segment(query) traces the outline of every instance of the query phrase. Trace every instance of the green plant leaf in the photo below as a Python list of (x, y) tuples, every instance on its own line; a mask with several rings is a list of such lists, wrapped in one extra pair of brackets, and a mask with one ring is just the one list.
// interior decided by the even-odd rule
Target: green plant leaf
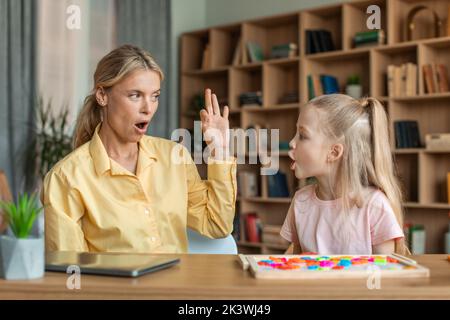
[(43, 208), (38, 208), (36, 202), (36, 195), (34, 194), (29, 197), (26, 193), (19, 196), (17, 204), (10, 202), (0, 202), (0, 206), (3, 208), (7, 218), (7, 222), (15, 236), (18, 238), (25, 238), (29, 237), (31, 231), (34, 223), (39, 214)]

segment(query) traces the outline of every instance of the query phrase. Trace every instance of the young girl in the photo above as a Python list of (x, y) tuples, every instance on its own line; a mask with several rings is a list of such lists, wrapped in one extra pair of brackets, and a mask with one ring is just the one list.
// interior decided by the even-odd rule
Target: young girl
[(402, 253), (407, 252), (402, 231), (403, 219), (400, 188), (394, 173), (394, 167), (388, 137), (388, 126), (386, 114), (380, 102), (373, 98), (365, 98), (358, 100), (344, 94), (333, 94), (316, 97), (302, 107), (298, 118), (296, 136), (291, 140), (289, 156), (293, 160), (291, 167), (298, 179), (316, 177), (317, 183), (303, 188), (296, 192), (281, 231), (281, 236), (292, 243), (290, 251), (296, 254), (303, 252), (314, 252), (320, 254), (389, 254), (393, 252)]

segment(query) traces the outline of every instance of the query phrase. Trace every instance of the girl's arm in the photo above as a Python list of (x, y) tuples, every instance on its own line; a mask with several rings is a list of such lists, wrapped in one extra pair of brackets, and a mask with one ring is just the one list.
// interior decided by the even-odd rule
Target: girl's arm
[(395, 241), (396, 240), (392, 239), (379, 244), (372, 247), (372, 252), (375, 254), (390, 254), (394, 252), (395, 252)]

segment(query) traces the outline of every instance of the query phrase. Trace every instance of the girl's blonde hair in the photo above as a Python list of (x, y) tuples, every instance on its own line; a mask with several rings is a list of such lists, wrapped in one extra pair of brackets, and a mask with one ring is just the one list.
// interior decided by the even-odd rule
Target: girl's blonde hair
[(112, 87), (132, 72), (139, 69), (150, 70), (157, 72), (159, 74), (161, 81), (164, 79), (164, 74), (152, 56), (146, 51), (138, 47), (130, 45), (124, 45), (115, 49), (102, 58), (98, 64), (94, 76), (94, 87), (91, 93), (85, 98), (83, 107), (78, 117), (73, 140), (73, 147), (77, 148), (90, 140), (97, 125), (102, 121), (101, 116), (101, 108), (96, 99), (96, 90), (101, 87), (105, 90)]
[[(372, 186), (381, 190), (388, 198), (399, 225), (403, 227), (402, 193), (397, 179), (389, 141), (389, 134), (387, 116), (383, 106), (379, 101), (371, 97), (365, 97), (361, 99), (355, 99), (349, 96), (341, 94), (332, 94), (316, 97), (307, 103), (324, 112), (319, 112), (319, 117), (323, 121), (321, 126), (327, 136), (343, 143), (344, 149), (342, 160), (339, 165), (337, 176), (337, 187), (341, 189), (344, 212), (348, 212), (352, 206), (362, 207), (364, 199), (364, 194), (368, 186)], [(396, 240), (395, 251), (402, 254), (409, 253), (404, 238)]]

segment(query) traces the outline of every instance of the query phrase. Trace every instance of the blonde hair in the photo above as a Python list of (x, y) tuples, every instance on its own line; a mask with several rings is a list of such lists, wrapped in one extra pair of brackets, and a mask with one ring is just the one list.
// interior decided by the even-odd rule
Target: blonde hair
[[(396, 174), (389, 141), (389, 134), (387, 116), (383, 106), (377, 99), (370, 97), (365, 97), (359, 100), (343, 94), (332, 94), (316, 97), (307, 103), (324, 112), (319, 112), (319, 116), (323, 122), (322, 127), (326, 136), (342, 142), (344, 146), (343, 156), (338, 168), (337, 176), (343, 207), (345, 212), (355, 205), (360, 208), (363, 204), (364, 198), (363, 194), (369, 186), (376, 187), (386, 195), (390, 203), (399, 225), (403, 228), (402, 192)], [(405, 240), (401, 238), (395, 242), (395, 251), (402, 254), (409, 253)]]
[(152, 56), (146, 51), (138, 47), (130, 45), (124, 45), (115, 49), (102, 58), (98, 64), (94, 76), (94, 87), (91, 93), (85, 98), (83, 107), (78, 117), (73, 140), (73, 147), (77, 148), (90, 140), (97, 125), (102, 121), (101, 116), (100, 107), (96, 98), (96, 90), (100, 87), (107, 89), (112, 87), (132, 72), (139, 69), (150, 70), (157, 72), (159, 74), (161, 81), (164, 79), (164, 74)]

